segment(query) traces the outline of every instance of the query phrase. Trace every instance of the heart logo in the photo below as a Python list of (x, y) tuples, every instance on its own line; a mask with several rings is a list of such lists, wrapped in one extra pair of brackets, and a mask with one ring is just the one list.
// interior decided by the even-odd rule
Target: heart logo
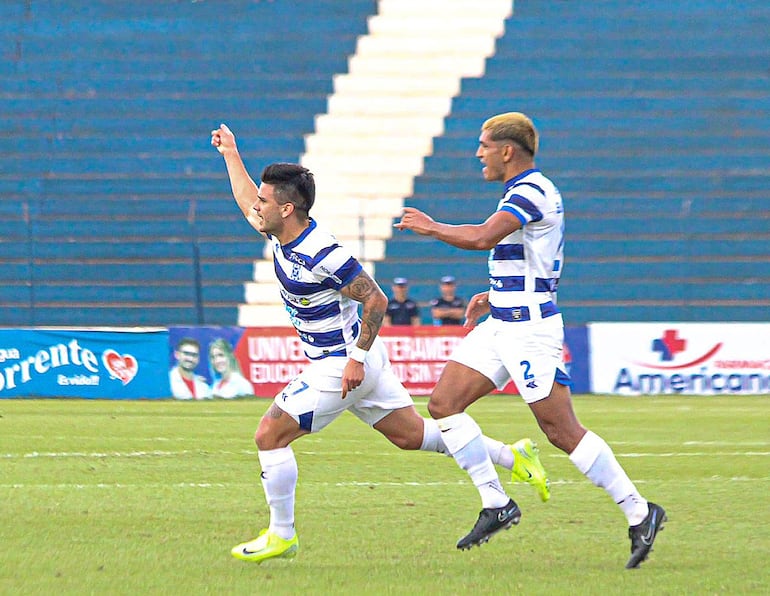
[(119, 379), (126, 386), (135, 376), (138, 371), (138, 363), (135, 357), (129, 354), (122, 355), (111, 349), (107, 349), (102, 356), (102, 360), (105, 367), (109, 373), (111, 378)]

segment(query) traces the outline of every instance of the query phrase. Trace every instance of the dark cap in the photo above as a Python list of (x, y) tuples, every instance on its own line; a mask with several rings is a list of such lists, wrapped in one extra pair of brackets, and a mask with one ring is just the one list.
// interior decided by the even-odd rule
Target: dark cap
[(440, 278), (440, 283), (445, 284), (454, 284), (456, 280), (454, 276), (450, 275), (447, 275)]
[(400, 286), (404, 286), (408, 285), (408, 281), (406, 278), (402, 277), (397, 277), (393, 279), (393, 285)]

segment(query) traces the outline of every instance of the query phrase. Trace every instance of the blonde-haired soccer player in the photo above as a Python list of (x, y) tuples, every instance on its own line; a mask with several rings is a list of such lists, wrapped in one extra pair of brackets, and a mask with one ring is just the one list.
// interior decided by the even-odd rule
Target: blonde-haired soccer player
[[(459, 465), (468, 472), (479, 491), (483, 508), (471, 532), (459, 540), (457, 547), (463, 550), (487, 541), (495, 532), (507, 528), (521, 516), (518, 506), (503, 490), (485, 448), (478, 425), (464, 410), (471, 404), (512, 379), (551, 443), (568, 454), (572, 463), (596, 485), (605, 489), (628, 518), (632, 554), (625, 567), (635, 568), (646, 558), (666, 516), (662, 507), (644, 500), (603, 439), (581, 425), (573, 411), (570, 389), (571, 381), (562, 363), (563, 321), (556, 303), (556, 291), (563, 267), (564, 231), (564, 211), (560, 191), (535, 165), (539, 136), (530, 118), (516, 111), (493, 116), (483, 123), (476, 154), (483, 166), (483, 175), (486, 181), (503, 183), (505, 189), (495, 212), (480, 224), (451, 225), (434, 221), (430, 216), (414, 208), (406, 208), (396, 228), (425, 235), (463, 249), (489, 251), (489, 289), (472, 297), (466, 309), (466, 326), (475, 328), (459, 343), (431, 395), (428, 408), (440, 428), (444, 442)], [(475, 327), (477, 320), (489, 313), (490, 317)]]

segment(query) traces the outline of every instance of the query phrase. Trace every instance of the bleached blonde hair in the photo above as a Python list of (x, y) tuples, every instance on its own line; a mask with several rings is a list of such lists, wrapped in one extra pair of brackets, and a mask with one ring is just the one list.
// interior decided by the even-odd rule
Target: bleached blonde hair
[(523, 113), (517, 112), (509, 112), (496, 115), (486, 120), (482, 126), (482, 131), (489, 131), (491, 140), (498, 141), (507, 140), (511, 140), (533, 156), (537, 153), (539, 141), (539, 135), (531, 119)]

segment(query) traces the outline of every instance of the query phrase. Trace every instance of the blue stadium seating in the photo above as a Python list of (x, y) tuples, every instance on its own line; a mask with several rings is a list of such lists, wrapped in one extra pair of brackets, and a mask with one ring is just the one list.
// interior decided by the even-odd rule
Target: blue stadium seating
[[(358, 36), (366, 31), (366, 17), (376, 12), (376, 0), (334, 0), (178, 2), (92, 0), (86, 3), (44, 0), (0, 2), (0, 290), (0, 325), (108, 325), (235, 324), (245, 281), (251, 278), (253, 260), (262, 255), (263, 243), (245, 221), (233, 201), (223, 162), (209, 144), (209, 131), (224, 121), (238, 134), (240, 150), (255, 177), (264, 164), (274, 161), (297, 161), (304, 150), (304, 135), (312, 132), (315, 114), (325, 111), (334, 73), (345, 72)], [(203, 321), (196, 300), (196, 254), (199, 259)]]
[[(559, 295), (566, 322), (679, 320), (683, 321), (766, 320), (770, 296), (770, 83), (770, 3), (760, 0), (712, 3), (653, 0), (642, 3), (605, 0), (594, 2), (558, 2), (531, 0), (518, 3), (482, 79), (466, 79), (446, 121), (446, 133), (436, 140), (407, 204), (423, 209), (438, 219), (452, 223), (479, 222), (494, 210), (502, 187), (483, 183), (475, 153), (480, 124), (491, 114), (520, 110), (532, 116), (542, 135), (538, 166), (556, 181), (564, 197), (567, 216), (566, 262)], [(396, 234), (387, 246), (388, 262), (376, 267), (382, 281), (399, 274), (411, 279), (410, 295), (422, 301), (437, 294), (437, 277), (451, 271), (458, 279), (460, 294), (468, 297), (486, 286), (485, 255), (462, 251), (407, 234)]]
[[(95, 325), (234, 324), (244, 282), (263, 246), (235, 208), (221, 160), (209, 146), (208, 131), (224, 120), (236, 131), (248, 166), (255, 175), (266, 161), (296, 161), (332, 86), (332, 74), (346, 71), (346, 61), (376, 4), (375, 0), (299, 0), (191, 2), (18, 1), (0, 3), (0, 320), (0, 325)], [(606, 320), (765, 320), (770, 300), (770, 101), (770, 6), (763, 0), (726, 0), (721, 3), (601, 0), (582, 2), (519, 1), (482, 79), (467, 79), (408, 202), (452, 223), (469, 221), (469, 201), (477, 218), (494, 210), (500, 188), (483, 183), (474, 153), (480, 123), (492, 113), (516, 109), (530, 113), (543, 134), (538, 165), (560, 185), (567, 209), (567, 261), (559, 298), (569, 324)], [(424, 303), (437, 294), (437, 278), (449, 272), (457, 277), (459, 294), (468, 297), (486, 285), (486, 254), (458, 250), (405, 232), (388, 241), (386, 262), (377, 264), (377, 277), (385, 286), (397, 274), (411, 278), (411, 295)], [(195, 288), (196, 253), (200, 260), (204, 320), (199, 320)]]

